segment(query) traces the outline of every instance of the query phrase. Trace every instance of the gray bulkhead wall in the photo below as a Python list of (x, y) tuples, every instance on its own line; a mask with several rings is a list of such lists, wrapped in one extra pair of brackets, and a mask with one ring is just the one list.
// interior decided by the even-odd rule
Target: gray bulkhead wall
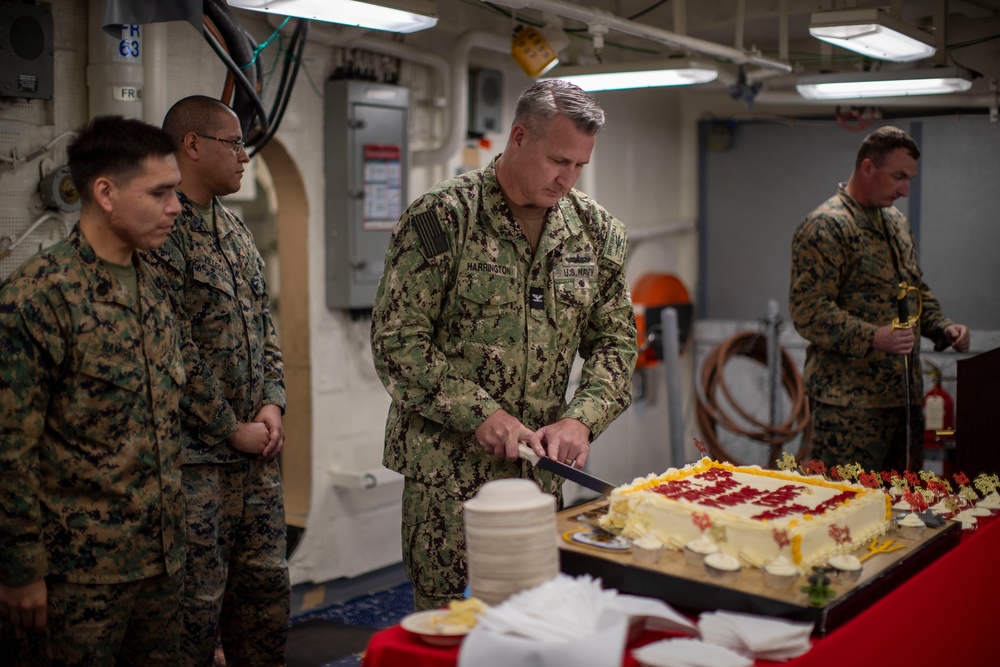
[[(777, 299), (782, 317), (788, 322), (788, 290), (791, 238), (796, 228), (811, 210), (835, 193), (837, 184), (849, 178), (860, 141), (880, 124), (858, 131), (847, 131), (832, 121), (803, 121), (799, 123), (737, 122), (715, 119), (699, 123), (699, 269), (698, 312), (701, 319), (755, 320), (765, 316), (767, 299)], [(1000, 215), (997, 211), (997, 196), (1000, 189), (1000, 124), (991, 123), (986, 115), (885, 121), (911, 133), (922, 150), (919, 171), (909, 196), (895, 203), (911, 219), (925, 279), (950, 317), (975, 329), (1000, 329)]]

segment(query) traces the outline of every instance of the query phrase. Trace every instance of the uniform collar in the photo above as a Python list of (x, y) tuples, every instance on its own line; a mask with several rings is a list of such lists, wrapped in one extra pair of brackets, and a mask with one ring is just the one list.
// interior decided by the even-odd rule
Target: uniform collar
[[(206, 233), (211, 233), (211, 229), (205, 222), (195, 207), (194, 202), (178, 189), (176, 193), (183, 210), (176, 221), (184, 220), (192, 231)], [(225, 214), (225, 210), (218, 198), (212, 197), (213, 209), (216, 213), (215, 221), (217, 233), (220, 238), (232, 231), (232, 227), (229, 216)]]
[[(884, 231), (880, 225), (869, 217), (863, 206), (854, 199), (846, 190), (846, 183), (840, 183), (838, 186), (838, 195), (843, 201), (845, 205), (851, 212), (855, 220), (860, 227), (869, 229), (879, 234), (884, 234)], [(888, 224), (887, 209), (880, 208), (883, 224)]]
[[(498, 234), (511, 240), (523, 240), (523, 234), (505, 200), (496, 175), (496, 163), (502, 154), (497, 154), (484, 171), (484, 185), (483, 204), (485, 209), (491, 211), (499, 211), (503, 213), (503, 220), (489, 216), (490, 223)], [(547, 211), (542, 235), (536, 254), (544, 254), (559, 246), (569, 238), (581, 233), (581, 223), (578, 215), (571, 215), (572, 207), (566, 195)]]
[(73, 229), (67, 239), (70, 245), (80, 258), (85, 270), (92, 278), (92, 289), (95, 299), (102, 302), (115, 303), (131, 308), (136, 306), (134, 297), (129, 290), (114, 280), (111, 274), (105, 267), (80, 228), (78, 223)]

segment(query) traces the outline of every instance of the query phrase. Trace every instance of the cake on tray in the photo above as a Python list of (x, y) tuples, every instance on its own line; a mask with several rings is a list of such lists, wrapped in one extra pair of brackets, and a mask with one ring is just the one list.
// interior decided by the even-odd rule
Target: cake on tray
[(755, 466), (736, 466), (705, 458), (680, 470), (672, 468), (659, 475), (651, 475), (615, 489), (610, 496), (609, 510), (601, 520), (602, 527), (632, 540), (653, 536), (670, 549), (680, 550), (690, 542), (707, 537), (715, 542), (721, 552), (737, 558), (746, 565), (761, 567), (784, 554), (802, 573), (836, 555), (850, 552), (887, 532), (891, 525), (892, 503), (890, 496), (881, 489), (790, 472), (768, 470)]

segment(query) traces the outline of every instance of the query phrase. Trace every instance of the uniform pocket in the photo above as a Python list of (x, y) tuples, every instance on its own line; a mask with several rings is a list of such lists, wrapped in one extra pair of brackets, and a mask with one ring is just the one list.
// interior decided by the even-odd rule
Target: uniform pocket
[(112, 455), (122, 447), (136, 439), (145, 427), (149, 411), (146, 387), (146, 369), (130, 360), (128, 351), (122, 351), (121, 355), (111, 355), (100, 349), (90, 349), (82, 357), (73, 400), (62, 405), (63, 421), (67, 424), (82, 425), (77, 434), (84, 437), (76, 446), (89, 449), (90, 455), (97, 457)]
[(201, 289), (207, 289), (213, 291), (219, 291), (224, 293), (231, 298), (235, 298), (235, 294), (231, 276), (222, 268), (203, 261), (197, 261), (192, 264), (192, 280), (199, 284)]
[(456, 288), (459, 299), (455, 305), (458, 311), (454, 317), (449, 318), (454, 327), (452, 334), (468, 342), (483, 343), (492, 343), (509, 339), (508, 333), (512, 326), (519, 330), (522, 326), (518, 307), (515, 303), (519, 296), (516, 282), (509, 277), (490, 274), (471, 273), (460, 276)]

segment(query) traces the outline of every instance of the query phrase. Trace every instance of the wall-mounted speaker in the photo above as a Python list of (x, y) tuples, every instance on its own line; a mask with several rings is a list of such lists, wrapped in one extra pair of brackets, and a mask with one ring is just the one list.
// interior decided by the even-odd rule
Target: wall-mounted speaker
[(468, 133), (479, 138), (487, 133), (496, 133), (501, 131), (503, 92), (501, 71), (492, 69), (477, 69), (470, 72)]
[(8, 2), (0, 4), (0, 95), (12, 97), (51, 99), (53, 95), (53, 19), (49, 6)]

